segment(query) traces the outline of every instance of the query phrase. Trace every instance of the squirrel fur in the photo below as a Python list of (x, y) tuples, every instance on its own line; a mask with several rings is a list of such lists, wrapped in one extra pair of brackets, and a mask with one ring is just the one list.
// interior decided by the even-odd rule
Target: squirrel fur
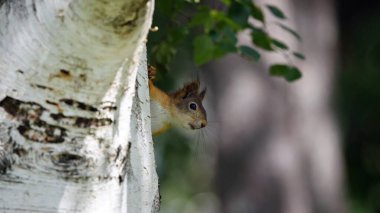
[(186, 84), (180, 89), (172, 93), (167, 93), (156, 87), (153, 83), (153, 79), (155, 78), (156, 70), (153, 66), (148, 66), (149, 90), (151, 102), (150, 104), (151, 112), (152, 133), (154, 136), (160, 134), (173, 126), (180, 126), (187, 129), (199, 129), (207, 126), (207, 115), (202, 103), (206, 93), (206, 89), (199, 92), (200, 88), (200, 84), (199, 79)]

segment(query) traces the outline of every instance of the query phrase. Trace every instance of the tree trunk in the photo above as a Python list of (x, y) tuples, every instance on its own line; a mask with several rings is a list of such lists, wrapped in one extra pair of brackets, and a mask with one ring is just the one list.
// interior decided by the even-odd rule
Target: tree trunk
[[(345, 212), (342, 185), (342, 166), (339, 136), (330, 105), (335, 66), (336, 40), (336, 28), (333, 2), (328, 0), (314, 0), (274, 1), (264, 0), (259, 2), (265, 4), (270, 3), (284, 10), (289, 18), (285, 23), (298, 31), (303, 38), (302, 47), (297, 47), (298, 42), (289, 34), (277, 27), (270, 14), (265, 15), (271, 35), (290, 44), (293, 50), (301, 49), (307, 56), (306, 62), (296, 61), (305, 76), (295, 83), (288, 83), (281, 79), (269, 77), (266, 70), (269, 64), (286, 62), (283, 57), (264, 54), (263, 60), (267, 63), (254, 67), (240, 58), (229, 57), (214, 65), (218, 77), (216, 82), (218, 94), (217, 111), (221, 126), (218, 162), (218, 171), (216, 175), (223, 212), (251, 213), (255, 212), (278, 213)], [(249, 42), (249, 36), (242, 36), (240, 42)]]
[(0, 212), (157, 212), (159, 195), (150, 128), (150, 116), (147, 80), (145, 41), (151, 22), (154, 2), (145, 0), (65, 0), (47, 1), (25, 0), (0, 0), (0, 194)]

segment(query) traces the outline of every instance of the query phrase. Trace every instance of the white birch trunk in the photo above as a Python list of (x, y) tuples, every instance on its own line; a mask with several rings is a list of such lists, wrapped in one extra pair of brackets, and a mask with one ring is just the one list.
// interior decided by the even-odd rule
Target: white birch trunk
[(158, 188), (150, 128), (149, 101), (146, 71), (146, 60), (145, 41), (151, 22), (154, 2), (145, 0), (20, 0), (14, 1), (0, 0), (0, 184), (0, 212), (154, 212), (158, 211)]

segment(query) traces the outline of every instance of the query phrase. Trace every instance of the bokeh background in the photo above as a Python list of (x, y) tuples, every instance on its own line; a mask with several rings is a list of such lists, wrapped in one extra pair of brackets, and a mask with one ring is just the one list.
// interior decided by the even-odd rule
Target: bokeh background
[[(269, 27), (272, 32), (306, 54), (306, 60), (293, 62), (303, 71), (303, 78), (292, 83), (267, 75), (268, 64), (284, 60), (277, 55), (263, 53), (262, 61), (254, 64), (232, 54), (199, 67), (191, 63), (191, 42), (183, 41), (178, 43), (178, 50), (166, 69), (160, 72), (156, 84), (165, 91), (172, 91), (182, 86), (184, 82), (200, 77), (208, 91), (205, 102), (209, 120), (208, 127), (197, 132), (173, 129), (155, 138), (156, 160), (162, 198), (161, 213), (226, 212), (250, 213), (259, 212), (300, 212), (335, 212), (370, 213), (380, 212), (380, 1), (370, 0), (357, 1), (349, 0), (302, 0), (262, 1), (257, 4), (272, 3), (285, 11), (288, 17), (288, 23), (296, 29), (303, 38), (302, 43), (297, 43), (281, 31)], [(164, 39), (172, 24), (165, 15), (165, 9), (170, 0), (157, 1), (153, 25), (158, 26), (160, 30), (149, 35), (148, 50)], [(239, 35), (239, 42), (249, 44), (244, 32)], [(154, 61), (154, 55), (149, 55), (150, 61)], [(210, 1), (214, 6), (219, 2)]]

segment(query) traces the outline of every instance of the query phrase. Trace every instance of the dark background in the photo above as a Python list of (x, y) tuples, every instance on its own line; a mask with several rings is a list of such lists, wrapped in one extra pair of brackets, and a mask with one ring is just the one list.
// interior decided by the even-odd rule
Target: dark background
[(351, 204), (352, 208), (352, 212), (380, 212), (380, 176), (380, 2), (368, 0), (364, 1), (344, 1), (342, 0), (337, 2), (337, 8), (340, 31), (339, 39), (340, 41), (340, 66), (337, 73), (336, 92), (335, 96), (337, 101), (336, 111), (338, 116), (343, 136), (343, 147), (345, 160), (348, 200)]

